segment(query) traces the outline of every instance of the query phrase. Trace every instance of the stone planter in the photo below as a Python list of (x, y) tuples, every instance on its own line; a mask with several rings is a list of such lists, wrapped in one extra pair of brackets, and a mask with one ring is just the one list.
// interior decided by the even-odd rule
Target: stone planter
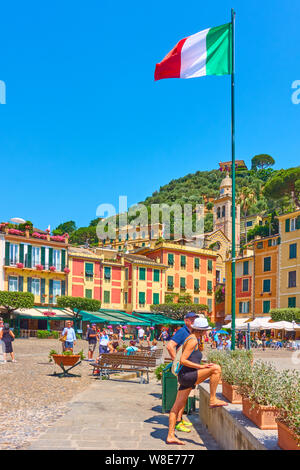
[(223, 380), (222, 387), (222, 393), (223, 395), (230, 403), (235, 404), (242, 404), (242, 397), (237, 391), (238, 386), (231, 385), (224, 381)]
[(276, 422), (276, 418), (278, 414), (278, 410), (274, 407), (270, 406), (255, 405), (253, 409), (253, 404), (250, 400), (242, 398), (242, 411), (245, 416), (249, 419), (258, 427), (263, 430), (276, 430), (278, 427)]
[(283, 423), (278, 420), (277, 419), (278, 429), (278, 444), (281, 449), (286, 450), (300, 450), (300, 446), (298, 446), (298, 440), (296, 434), (292, 431)]
[(80, 355), (73, 355), (53, 354), (52, 357), (54, 361), (57, 365), (63, 364), (63, 366), (72, 366), (76, 364), (80, 359)]

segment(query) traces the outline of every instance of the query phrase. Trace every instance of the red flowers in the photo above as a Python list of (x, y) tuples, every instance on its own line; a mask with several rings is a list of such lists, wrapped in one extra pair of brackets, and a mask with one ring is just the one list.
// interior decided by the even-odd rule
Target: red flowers
[(36, 269), (40, 271), (44, 269), (44, 266), (40, 264), (38, 264), (37, 266), (36, 264)]
[(20, 262), (16, 264), (16, 267), (20, 269), (24, 268), (24, 264)]
[(49, 270), (50, 268), (50, 271), (55, 272), (56, 271), (56, 267), (54, 266), (50, 266)]
[(70, 269), (67, 267), (65, 267), (64, 270), (65, 273), (68, 274), (70, 273)]

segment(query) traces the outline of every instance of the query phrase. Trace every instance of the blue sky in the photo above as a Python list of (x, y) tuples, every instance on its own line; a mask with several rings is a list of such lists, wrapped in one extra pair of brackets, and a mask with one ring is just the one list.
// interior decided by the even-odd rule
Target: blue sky
[(247, 0), (216, 0), (212, 3), (195, 0), (153, 0), (149, 3), (133, 0), (108, 2), (67, 0), (48, 3), (28, 0), (9, 2), (2, 6), (0, 78), (6, 83), (7, 103), (0, 106), (0, 134), (2, 207), (0, 219), (4, 221), (17, 216), (33, 221), (36, 227), (45, 228), (50, 224), (52, 229), (65, 220), (75, 220), (78, 226), (87, 225), (96, 215), (96, 207), (102, 203), (117, 204), (119, 195), (127, 195), (129, 205), (140, 201), (171, 180), (199, 170), (218, 168), (218, 161), (230, 160), (230, 77), (210, 77), (188, 80), (164, 80), (154, 83), (153, 76), (155, 67), (179, 40), (204, 29), (229, 22), (231, 6), (236, 9), (236, 156), (250, 163), (251, 158), (258, 153), (269, 153), (276, 159), (276, 168), (299, 165), (300, 134), (299, 129), (300, 105), (291, 104), (292, 83), (300, 78), (299, 20), (300, 4), (298, 0)]

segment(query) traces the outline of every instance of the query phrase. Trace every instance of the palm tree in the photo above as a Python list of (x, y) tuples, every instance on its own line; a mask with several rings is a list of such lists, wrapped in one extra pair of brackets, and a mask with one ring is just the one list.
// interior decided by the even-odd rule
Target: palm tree
[(238, 195), (238, 204), (239, 204), (244, 215), (245, 237), (245, 241), (247, 245), (247, 232), (246, 221), (248, 212), (252, 205), (253, 206), (257, 201), (256, 194), (254, 189), (250, 187), (242, 187)]

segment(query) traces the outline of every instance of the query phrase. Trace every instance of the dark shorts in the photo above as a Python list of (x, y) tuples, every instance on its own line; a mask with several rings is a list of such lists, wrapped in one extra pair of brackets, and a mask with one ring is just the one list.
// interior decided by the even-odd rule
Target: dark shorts
[(11, 353), (13, 352), (12, 343), (13, 342), (5, 342), (5, 353), (8, 354), (6, 353)]
[(195, 370), (184, 372), (179, 373), (178, 375), (179, 389), (180, 391), (185, 390), (190, 388), (195, 389), (198, 376), (198, 373), (196, 369)]

